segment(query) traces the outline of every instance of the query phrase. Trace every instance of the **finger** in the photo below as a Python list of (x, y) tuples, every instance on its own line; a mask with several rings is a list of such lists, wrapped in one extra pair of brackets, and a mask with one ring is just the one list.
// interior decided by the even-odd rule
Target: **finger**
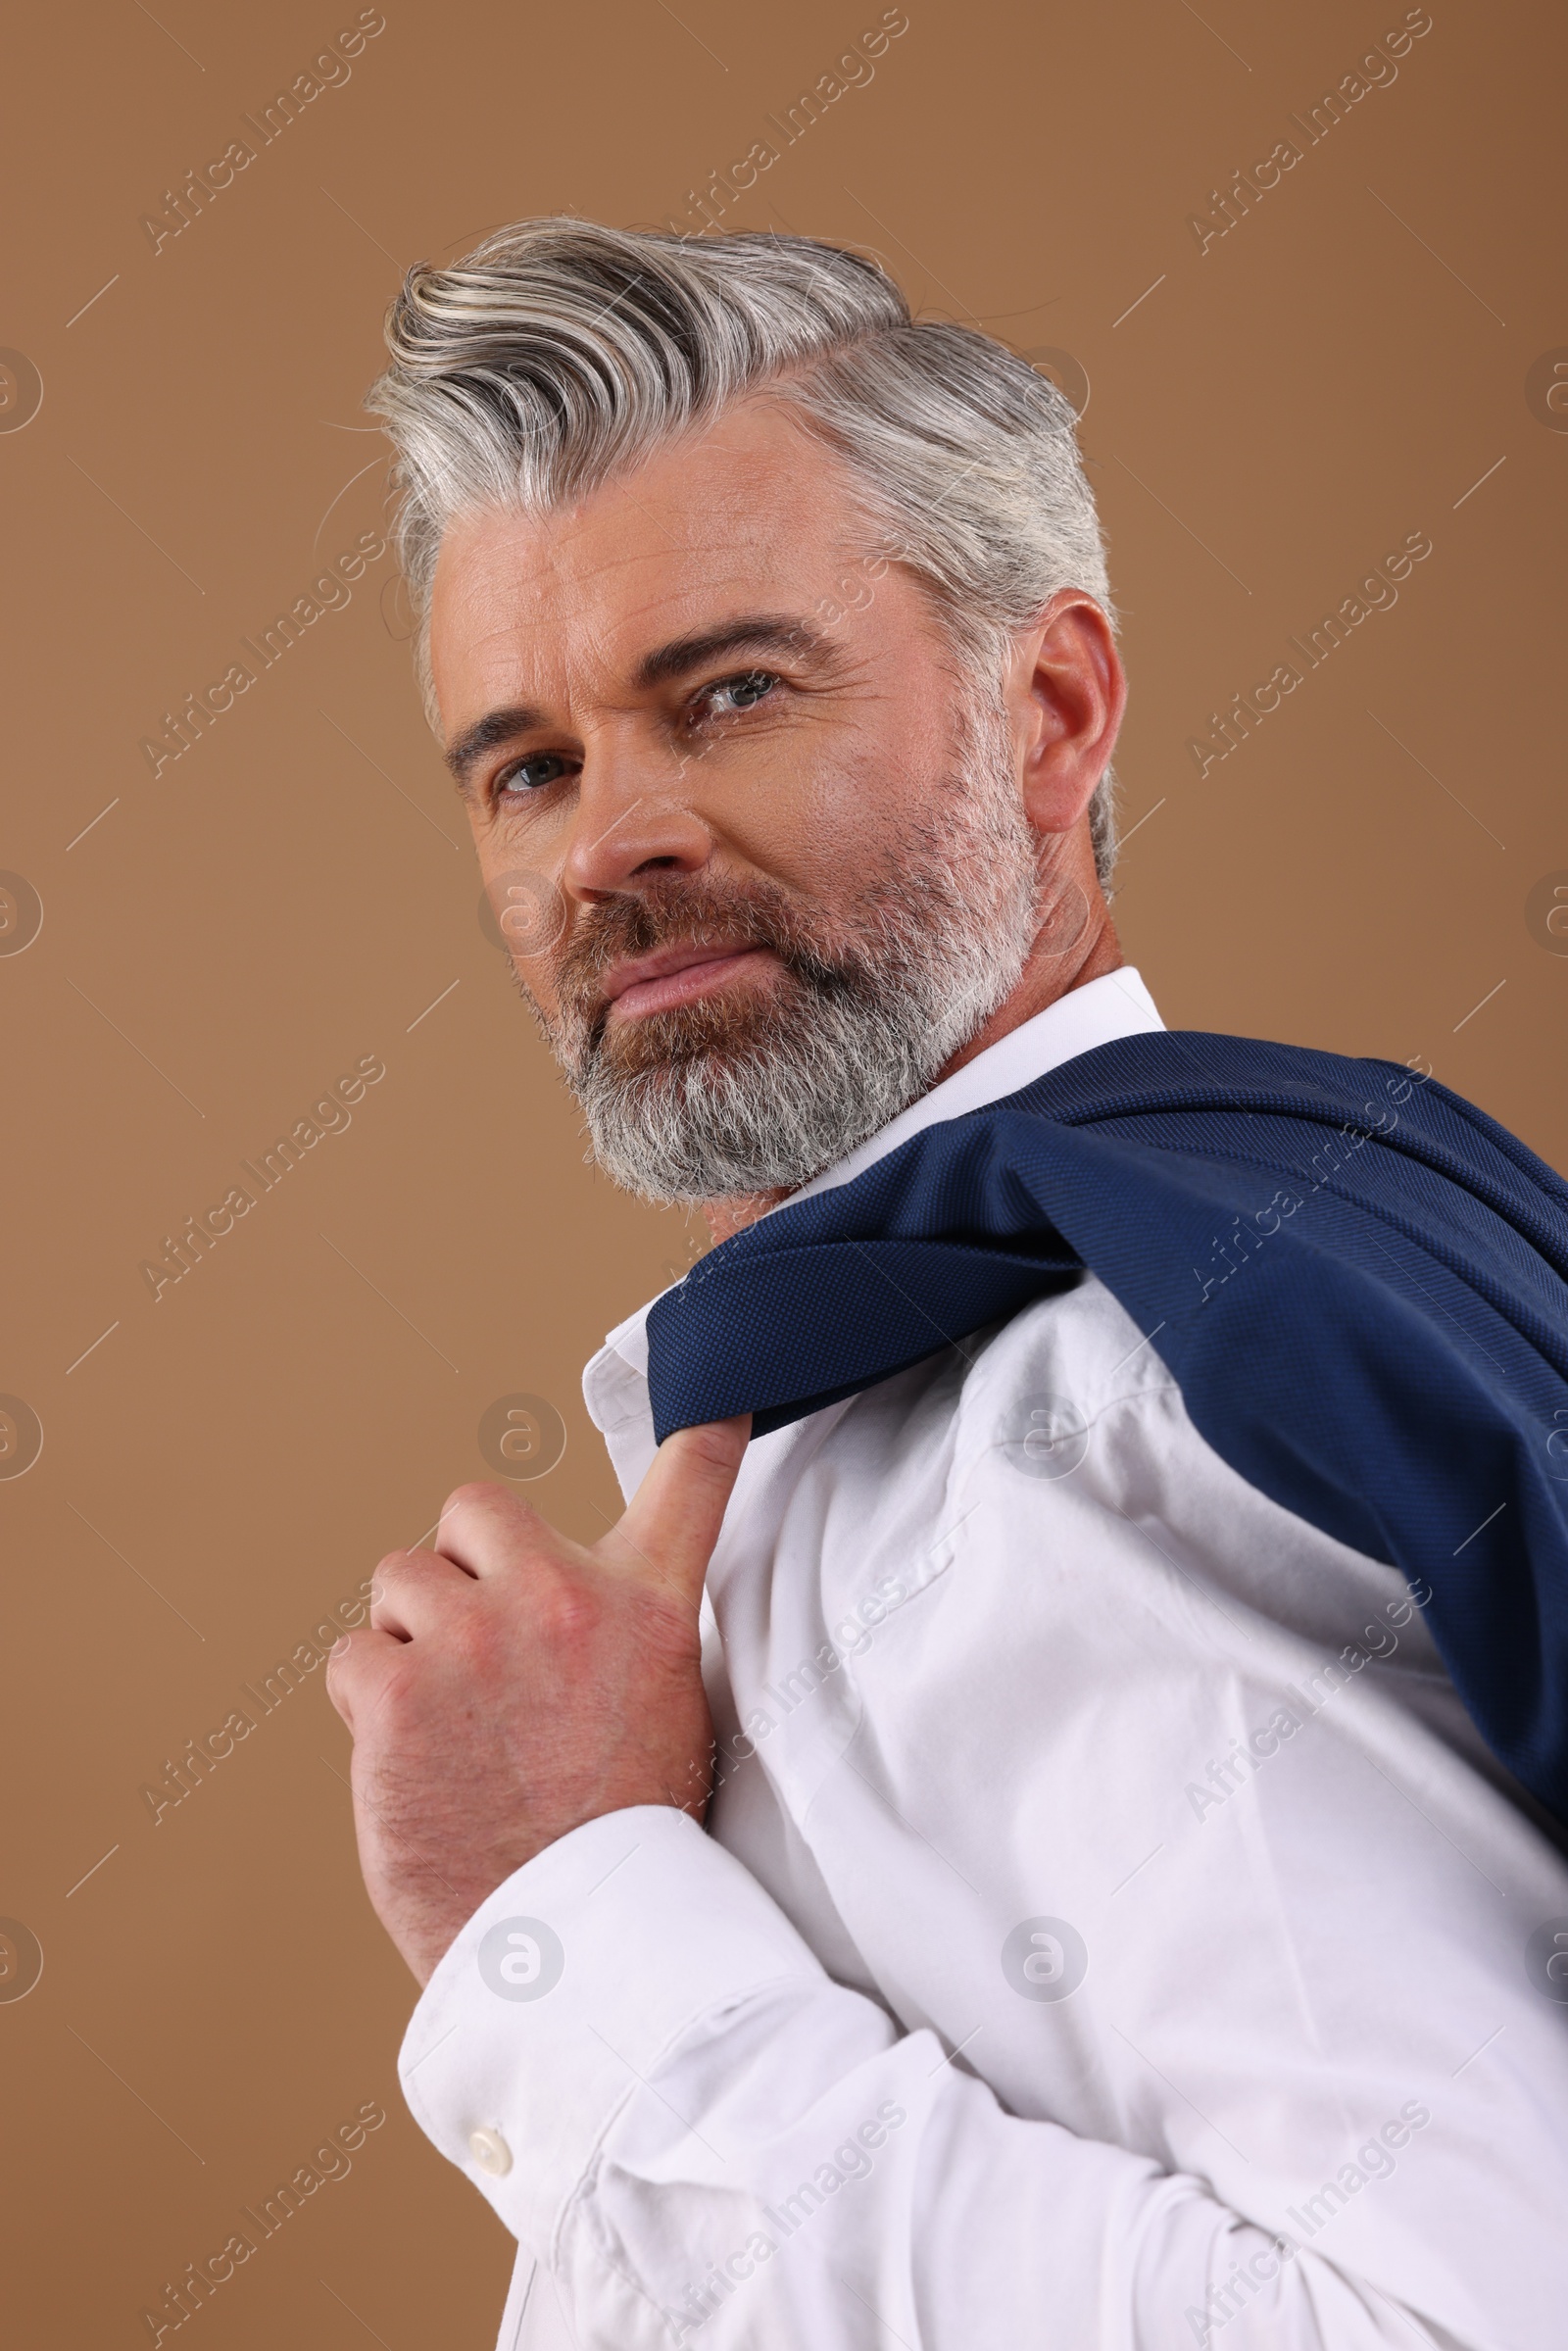
[(369, 1625), (405, 1641), (434, 1630), (472, 1590), (474, 1579), (457, 1563), (431, 1550), (391, 1552), (378, 1563), (371, 1582)]
[(352, 1734), (356, 1736), (356, 1710), (366, 1704), (386, 1669), (392, 1664), (403, 1644), (392, 1636), (366, 1627), (344, 1634), (331, 1650), (326, 1660), (325, 1681), (328, 1697)]
[(696, 1607), (751, 1431), (750, 1414), (678, 1431), (665, 1440), (618, 1524), (595, 1548), (606, 1563), (648, 1572)]
[(498, 1573), (529, 1551), (560, 1549), (560, 1541), (539, 1514), (507, 1488), (493, 1482), (475, 1482), (455, 1490), (444, 1507), (433, 1550), (479, 1580)]

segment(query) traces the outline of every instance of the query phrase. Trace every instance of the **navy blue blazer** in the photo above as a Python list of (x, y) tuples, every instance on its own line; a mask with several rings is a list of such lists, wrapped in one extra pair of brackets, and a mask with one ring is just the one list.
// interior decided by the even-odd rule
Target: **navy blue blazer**
[(760, 1435), (881, 1380), (1092, 1271), (1113, 1293), (1178, 1381), (1189, 1415), (1207, 1443), (1248, 1482), (1323, 1532), (1405, 1573), (1468, 1711), (1497, 1756), (1545, 1806), (1568, 1821), (1568, 1185), (1511, 1135), (1466, 1101), (1396, 1064), (1197, 1031), (1118, 1039), (1075, 1058), (1004, 1100), (925, 1129), (854, 1180), (784, 1207), (711, 1250), (649, 1314), (650, 1388), (657, 1435), (750, 1410)]

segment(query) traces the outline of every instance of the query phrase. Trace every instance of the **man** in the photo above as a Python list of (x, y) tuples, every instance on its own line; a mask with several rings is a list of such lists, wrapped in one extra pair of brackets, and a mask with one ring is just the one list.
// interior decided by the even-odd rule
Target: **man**
[(1568, 1193), (1530, 1153), (1417, 1069), (1166, 1031), (1111, 927), (1112, 753), (1125, 694), (1098, 528), (1064, 400), (1010, 352), (964, 328), (912, 322), (895, 287), (858, 256), (802, 240), (631, 236), (559, 220), (508, 229), (456, 269), (413, 270), (391, 318), (392, 365), (371, 399), (397, 444), (422, 678), (522, 983), (613, 1177), (653, 1199), (702, 1201), (718, 1246), (594, 1358), (584, 1389), (630, 1500), (614, 1532), (584, 1548), (493, 1484), (453, 1494), (434, 1548), (381, 1561), (371, 1622), (334, 1655), (329, 1683), (355, 1737), (356, 1822), (370, 1899), (424, 1988), (402, 2057), (412, 2110), (520, 2240), (502, 2346), (956, 2350), (1560, 2345), (1568, 2292), (1568, 1876), (1562, 1860)]

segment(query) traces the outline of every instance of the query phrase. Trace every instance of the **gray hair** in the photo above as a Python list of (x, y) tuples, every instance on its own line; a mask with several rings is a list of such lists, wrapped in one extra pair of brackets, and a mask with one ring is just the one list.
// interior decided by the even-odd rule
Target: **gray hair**
[[(442, 532), (459, 513), (496, 505), (542, 513), (588, 492), (675, 434), (705, 425), (733, 401), (758, 390), (795, 405), (803, 424), (849, 465), (882, 549), (922, 585), (955, 652), (972, 668), (999, 676), (1011, 635), (1031, 624), (1059, 588), (1084, 589), (1114, 623), (1101, 528), (1076, 443), (1074, 410), (1056, 386), (1004, 345), (969, 327), (913, 318), (903, 294), (880, 267), (856, 252), (807, 238), (748, 232), (689, 238), (547, 217), (501, 229), (453, 268), (412, 267), (387, 318), (390, 365), (366, 397), (395, 445), (396, 541), (415, 614), (416, 672), (433, 724), (427, 611)], [(1114, 777), (1107, 768), (1089, 808), (1097, 870), (1107, 881), (1115, 851)]]

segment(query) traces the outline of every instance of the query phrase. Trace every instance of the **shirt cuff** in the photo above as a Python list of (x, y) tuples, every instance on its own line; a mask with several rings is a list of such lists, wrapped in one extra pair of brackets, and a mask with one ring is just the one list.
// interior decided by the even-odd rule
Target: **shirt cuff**
[(493, 1891), (444, 1954), (414, 2012), (400, 2051), (399, 2073), (408, 2106), (432, 2142), (475, 2183), (513, 2233), (548, 2263), (568, 2202), (615, 2115), (694, 2024), (782, 1983), (827, 1983), (819, 1961), (755, 1879), (686, 1814), (670, 1805), (627, 1808), (591, 1821), (547, 1847)]

